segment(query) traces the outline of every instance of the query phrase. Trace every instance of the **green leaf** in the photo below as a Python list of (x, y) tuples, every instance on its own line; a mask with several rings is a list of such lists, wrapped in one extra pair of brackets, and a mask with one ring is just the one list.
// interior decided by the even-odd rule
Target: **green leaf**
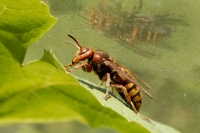
[[(83, 122), (89, 124), (94, 127), (101, 126), (105, 126), (114, 128), (122, 132), (128, 132), (132, 131), (139, 132), (149, 132), (134, 121), (130, 123), (120, 115), (110, 109), (103, 107), (92, 94), (82, 87), (79, 84), (76, 80), (69, 75), (64, 72), (61, 65), (60, 66), (54, 55), (50, 54), (49, 52), (45, 51), (43, 58), (39, 61), (34, 61), (23, 67), (13, 68), (14, 71), (18, 72), (13, 80), (5, 76), (12, 84), (11, 87), (9, 82), (3, 86), (0, 93), (1, 97), (0, 113), (1, 119), (1, 124), (17, 122), (25, 122), (31, 119), (33, 122), (37, 122), (41, 121), (46, 122), (50, 120), (56, 121), (65, 119), (78, 120)], [(131, 124), (131, 127), (125, 129), (123, 128)]]
[(3, 45), (10, 51), (12, 56), (16, 60), (21, 64), (23, 60), (27, 49), (29, 45), (43, 35), (53, 24), (56, 20), (55, 18), (50, 17), (50, 16), (48, 12), (48, 8), (45, 4), (41, 4), (38, 0), (28, 0), (30, 1), (22, 0), (1, 0), (0, 3), (0, 40)]
[[(145, 122), (136, 116), (133, 111), (125, 107), (123, 109), (126, 113), (129, 118), (136, 122), (129, 122), (124, 118), (117, 113), (110, 109), (102, 106), (92, 94), (84, 88), (80, 86), (78, 82), (68, 74), (63, 71), (62, 65), (58, 65), (59, 63), (55, 57), (51, 52), (46, 51), (43, 57), (41, 60), (32, 62), (22, 68), (15, 69), (19, 74), (12, 83), (12, 88), (6, 87), (4, 92), (1, 92), (1, 102), (0, 109), (1, 123), (26, 122), (31, 119), (33, 123), (34, 122), (46, 122), (50, 120), (56, 121), (65, 119), (68, 120), (77, 120), (95, 127), (103, 126), (112, 128), (124, 133), (133, 132), (149, 132), (140, 125), (142, 125), (150, 131), (165, 132), (159, 129), (163, 126), (153, 122), (154, 124)], [(91, 86), (86, 88), (90, 89), (92, 88), (97, 97), (101, 93), (105, 93), (97, 90), (103, 89), (92, 84), (84, 81), (80, 80), (84, 86)], [(116, 106), (123, 107), (124, 105), (116, 99), (112, 98), (107, 102), (109, 106), (115, 110)], [(128, 128), (124, 127), (131, 126)]]

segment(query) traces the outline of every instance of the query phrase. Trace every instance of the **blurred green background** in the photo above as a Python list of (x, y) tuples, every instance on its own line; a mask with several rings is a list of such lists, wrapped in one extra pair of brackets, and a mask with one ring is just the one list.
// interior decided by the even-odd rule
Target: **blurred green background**
[[(175, 1), (171, 0), (167, 1), (163, 0), (143, 0), (140, 14), (145, 15), (155, 15), (180, 14), (184, 17), (178, 17), (191, 25), (188, 26), (172, 25), (173, 30), (169, 37), (163, 38), (162, 42), (152, 43), (148, 44), (144, 42), (140, 44), (135, 44), (126, 46), (112, 38), (107, 37), (103, 32), (88, 25), (87, 15), (88, 15), (91, 7), (97, 7), (99, 3), (98, 0), (93, 1), (75, 0), (44, 0), (44, 2), (48, 4), (52, 15), (58, 18), (58, 21), (44, 36), (29, 47), (24, 63), (41, 58), (43, 54), (43, 49), (52, 50), (56, 56), (64, 65), (70, 63), (73, 56), (77, 49), (73, 46), (64, 43), (65, 40), (72, 40), (67, 37), (67, 33), (73, 35), (79, 42), (83, 46), (104, 50), (114, 57), (117, 62), (125, 66), (135, 73), (153, 88), (149, 92), (153, 95), (155, 99), (151, 100), (144, 95), (144, 103), (141, 109), (140, 113), (145, 116), (164, 124), (169, 125), (179, 130), (184, 133), (196, 133), (200, 130), (199, 126), (200, 120), (200, 92), (199, 88), (200, 80), (200, 64), (199, 57), (200, 43), (199, 33), (200, 29), (199, 16), (200, 12), (199, 7), (199, 1), (195, 0), (191, 1), (183, 0)], [(0, 133), (44, 133), (65, 132), (69, 133), (88, 132), (86, 133), (115, 132), (104, 128), (92, 129), (80, 123), (72, 121), (73, 122), (66, 122), (43, 124), (20, 124), (8, 125), (4, 127), (0, 127)], [(81, 70), (77, 70), (73, 74), (80, 77), (98, 84), (99, 81), (97, 75), (86, 73)], [(134, 5), (138, 1), (125, 0), (123, 4), (125, 9)], [(115, 0), (104, 0), (105, 3), (111, 3)]]
[(44, 124), (16, 124), (5, 126), (0, 128), (0, 133), (59, 133), (57, 132), (62, 133), (116, 133), (116, 131), (107, 128), (99, 127), (101, 128), (92, 129), (89, 127), (78, 122), (74, 121), (66, 122), (67, 121), (63, 122), (54, 123)]

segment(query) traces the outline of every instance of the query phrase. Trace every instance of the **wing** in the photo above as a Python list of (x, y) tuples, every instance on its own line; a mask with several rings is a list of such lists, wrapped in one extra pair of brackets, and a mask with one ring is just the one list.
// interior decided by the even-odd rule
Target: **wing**
[[(119, 69), (117, 65), (109, 61), (106, 61), (105, 59), (104, 63), (109, 66), (113, 68), (115, 70), (121, 75), (123, 76), (130, 81), (136, 85), (146, 94), (147, 94), (147, 97), (148, 95), (151, 99), (155, 99), (139, 84), (133, 77), (135, 77), (141, 81), (142, 81), (142, 83), (148, 87), (150, 86), (148, 85), (136, 75), (131, 72), (130, 74), (126, 73), (125, 73), (121, 70)], [(129, 70), (128, 72), (130, 72)]]
[[(135, 74), (129, 70), (125, 70), (128, 71), (130, 78), (132, 78), (134, 77), (135, 78), (139, 80), (141, 82), (149, 89), (151, 89), (151, 87), (145, 82)], [(132, 76), (133, 76), (133, 77), (132, 77)]]

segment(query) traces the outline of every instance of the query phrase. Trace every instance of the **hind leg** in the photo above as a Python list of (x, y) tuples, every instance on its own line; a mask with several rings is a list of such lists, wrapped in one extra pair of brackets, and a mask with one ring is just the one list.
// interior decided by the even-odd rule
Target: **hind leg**
[(111, 86), (120, 89), (117, 91), (123, 92), (127, 102), (130, 104), (134, 112), (142, 119), (148, 122), (149, 122), (151, 121), (147, 118), (146, 118), (139, 114), (139, 113), (136, 109), (128, 93), (126, 88), (123, 86), (119, 84), (111, 84)]

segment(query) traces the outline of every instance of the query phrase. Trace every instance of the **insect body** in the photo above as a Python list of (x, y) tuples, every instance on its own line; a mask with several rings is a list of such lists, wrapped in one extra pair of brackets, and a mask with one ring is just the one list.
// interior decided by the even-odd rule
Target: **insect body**
[[(76, 39), (70, 35), (67, 36), (71, 37), (76, 43), (76, 44), (69, 42), (79, 48), (79, 49), (76, 53), (71, 63), (65, 66), (66, 70), (69, 72), (71, 72), (81, 67), (84, 71), (88, 72), (92, 72), (96, 73), (101, 81), (101, 83), (105, 81), (106, 81), (106, 89), (107, 87), (105, 99), (107, 100), (109, 96), (109, 88), (110, 86), (116, 88), (116, 89), (122, 97), (132, 108), (134, 112), (142, 118), (146, 120), (149, 120), (147, 119), (142, 117), (138, 112), (140, 107), (141, 107), (142, 101), (142, 96), (140, 90), (143, 90), (150, 98), (154, 98), (134, 79), (136, 78), (141, 81), (145, 86), (149, 87), (147, 84), (134, 74), (124, 67), (114, 62), (113, 58), (109, 56), (110, 55), (103, 51), (99, 50), (95, 51), (90, 48), (87, 48), (81, 47)], [(68, 65), (69, 66), (75, 66), (70, 70), (67, 69)], [(88, 60), (85, 64), (85, 62), (82, 62), (87, 59)]]

